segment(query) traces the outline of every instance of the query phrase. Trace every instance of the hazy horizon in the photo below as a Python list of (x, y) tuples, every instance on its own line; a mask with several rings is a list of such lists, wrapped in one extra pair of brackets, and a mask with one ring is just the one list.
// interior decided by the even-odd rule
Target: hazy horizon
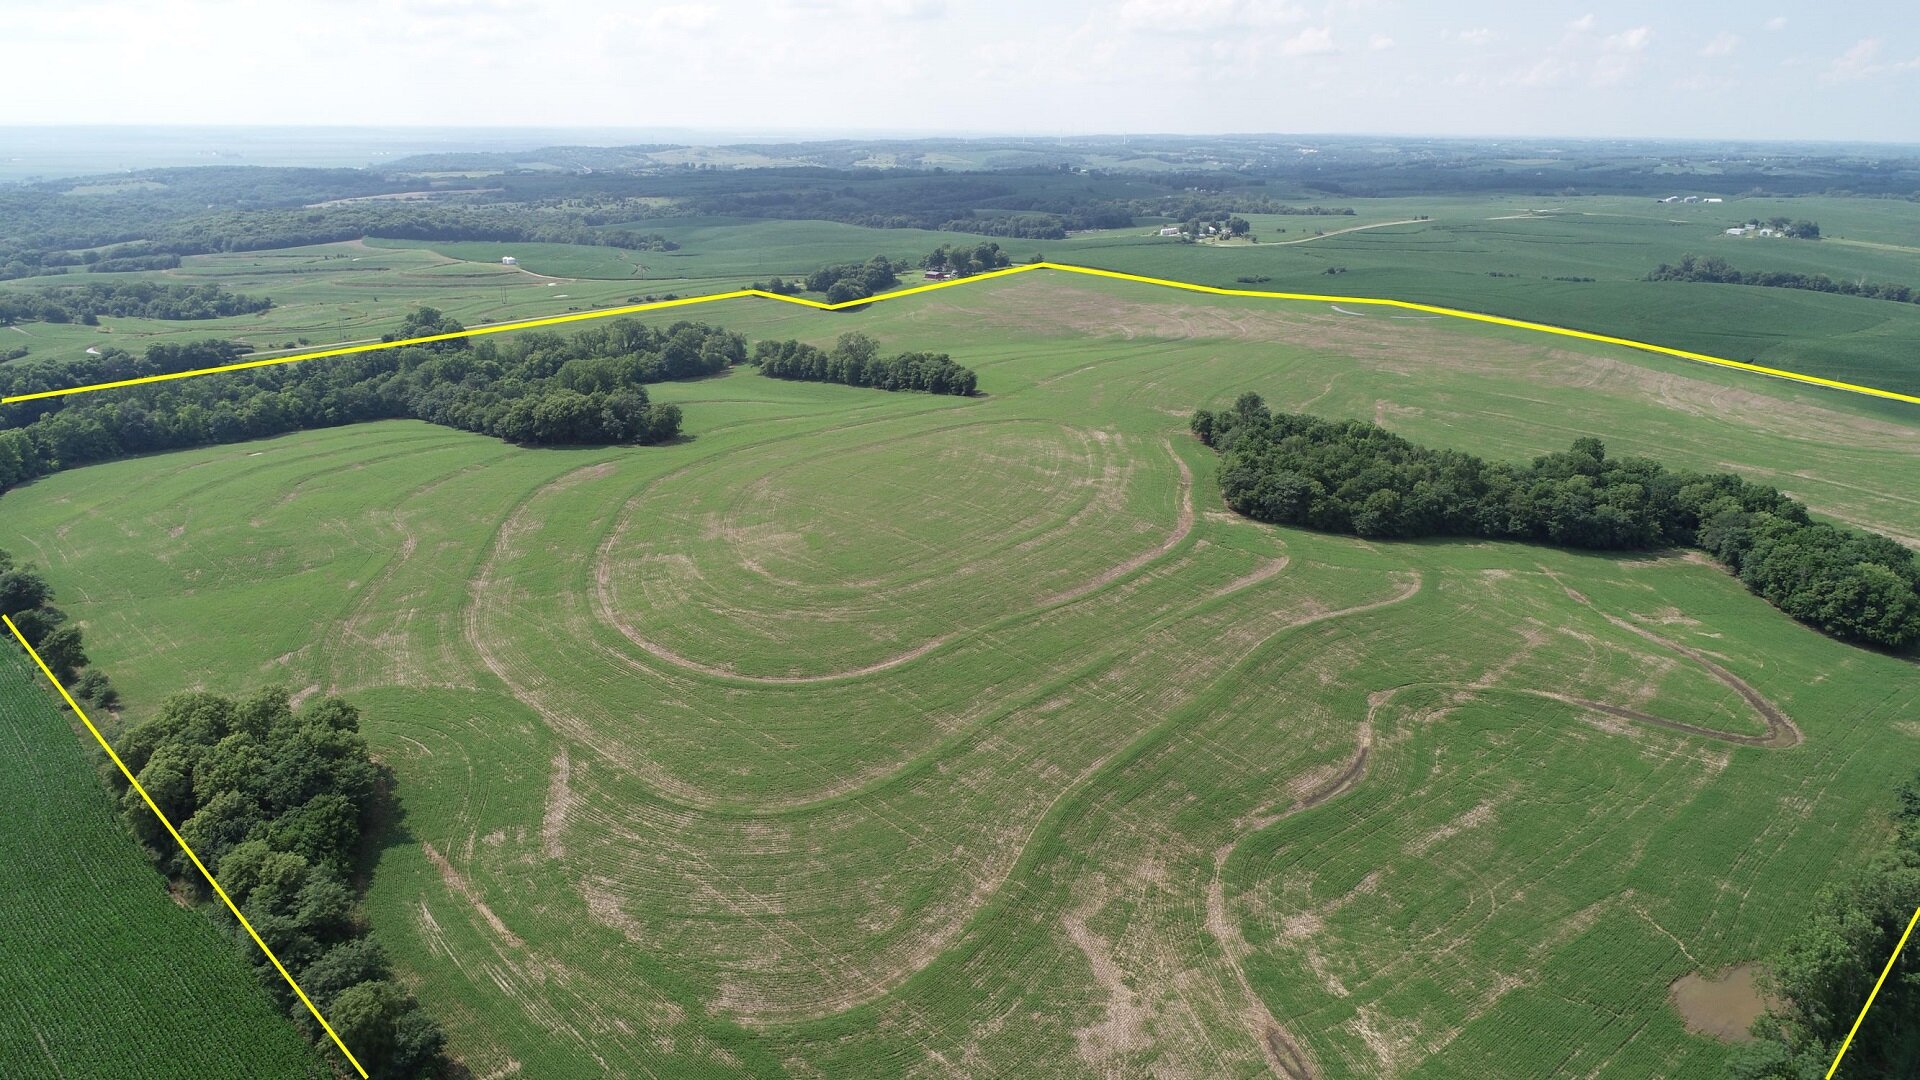
[(1903, 144), (1920, 141), (1920, 115), (1884, 105), (1920, 90), (1920, 28), (1890, 1), (1851, 5), (1840, 20), (1803, 5), (1545, 3), (1528, 7), (1478, 0), (1431, 10), (1395, 0), (1260, 4), (1251, 0), (1127, 0), (1118, 4), (919, 0), (691, 0), (634, 8), (607, 0), (410, 0), (244, 8), (228, 0), (185, 8), (101, 0), (51, 7), (5, 1), (16, 72), (31, 85), (61, 85), (62, 93), (0, 101), (0, 124), (481, 128), (538, 127), (783, 133), (1070, 135), (1127, 132), (1336, 132), (1406, 137), (1765, 139)]

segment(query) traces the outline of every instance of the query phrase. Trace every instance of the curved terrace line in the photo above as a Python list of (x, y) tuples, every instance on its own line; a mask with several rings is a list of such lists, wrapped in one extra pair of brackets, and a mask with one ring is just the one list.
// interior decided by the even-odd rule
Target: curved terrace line
[(1640, 341), (1529, 321), (1396, 299), (1226, 288), (1061, 263), (1039, 262), (982, 273), (959, 279), (916, 286), (853, 301), (830, 303), (750, 289), (474, 327), (456, 332), (339, 347), (287, 356), (252, 360), (211, 367), (0, 398), (1, 405), (374, 351), (749, 297), (790, 303), (823, 311), (836, 311), (1043, 269), (1134, 282), (1211, 295), (1318, 302), (1396, 308), (1620, 346), (1729, 369), (1765, 375), (1794, 382), (1919, 405), (1919, 396)]
[[(969, 636), (974, 630), (956, 631), (935, 637), (898, 654), (858, 667), (805, 675), (766, 675), (746, 673), (723, 664), (711, 664), (683, 655), (645, 636), (616, 610), (610, 565), (612, 549), (621, 533), (617, 525), (600, 544), (595, 560), (594, 591), (595, 610), (601, 621), (619, 631), (629, 642), (666, 664), (712, 677), (766, 685), (810, 684), (850, 679), (883, 672), (911, 662), (960, 637)], [(1026, 614), (1072, 603), (1138, 570), (1171, 552), (1187, 538), (1194, 524), (1191, 469), (1166, 439), (1161, 444), (1178, 468), (1178, 505), (1175, 525), (1167, 539), (1155, 547), (1118, 563), (1078, 586), (1043, 599)]]

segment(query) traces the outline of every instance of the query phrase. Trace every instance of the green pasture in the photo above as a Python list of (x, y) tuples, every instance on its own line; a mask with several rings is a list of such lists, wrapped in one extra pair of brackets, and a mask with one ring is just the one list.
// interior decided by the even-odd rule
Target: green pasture
[(97, 1077), (323, 1077), (331, 1074), (259, 986), (243, 954), (201, 913), (174, 903), (165, 880), (143, 856), (121, 821), (89, 754), (10, 634), (0, 657), (0, 744), (8, 764), (0, 772), (0, 806), (6, 806), (8, 827), (0, 839), (0, 937), (7, 955), (0, 976), (0, 1073), (10, 1076)]
[[(1447, 196), (1359, 200), (1328, 195), (1290, 196), (1291, 202), (1355, 207), (1355, 216), (1252, 216), (1257, 244), (1186, 244), (1153, 235), (1156, 226), (1082, 233), (1060, 241), (998, 240), (1017, 260), (1040, 257), (1216, 286), (1406, 299), (1615, 335), (1910, 393), (1919, 392), (1920, 305), (1773, 288), (1639, 280), (1658, 265), (1692, 254), (1721, 256), (1742, 270), (1783, 270), (1920, 286), (1920, 217), (1906, 201), (1825, 197), (1762, 199), (1728, 194), (1722, 204), (1663, 204), (1651, 199), (1612, 197)], [(470, 324), (554, 315), (626, 303), (632, 297), (724, 292), (773, 276), (800, 276), (824, 264), (865, 260), (879, 254), (911, 263), (940, 244), (987, 241), (965, 233), (868, 229), (833, 222), (667, 217), (622, 226), (660, 232), (681, 245), (675, 252), (645, 252), (562, 244), (435, 243), (393, 240), (192, 257), (181, 268), (152, 276), (272, 296), (279, 306), (262, 314), (191, 323), (105, 318), (99, 328), (34, 324), (0, 332), (0, 342), (52, 358), (79, 357), (88, 346), (140, 349), (153, 340), (229, 337), (265, 350), (307, 339), (313, 346), (378, 338), (418, 304), (437, 306)], [(1819, 220), (1827, 238), (1819, 241), (1727, 237), (1722, 229), (1751, 217)], [(84, 274), (0, 284), (1, 289), (84, 282)], [(678, 317), (722, 318), (710, 308)], [(518, 258), (518, 268), (500, 265), (503, 254)]]
[[(270, 681), (347, 696), (397, 780), (404, 816), (381, 855), (367, 906), (376, 932), (474, 1075), (1263, 1075), (1288, 1040), (1324, 1076), (1717, 1076), (1724, 1045), (1687, 1032), (1666, 998), (1673, 979), (1761, 956), (1869, 840), (1889, 795), (1920, 753), (1920, 667), (1833, 642), (1786, 619), (1723, 571), (1675, 552), (1620, 559), (1515, 544), (1375, 543), (1248, 523), (1220, 505), (1213, 454), (1186, 435), (1186, 413), (1254, 390), (1281, 408), (1372, 419), (1417, 440), (1501, 458), (1541, 454), (1586, 434), (1681, 467), (1734, 469), (1785, 486), (1824, 516), (1920, 538), (1920, 415), (1877, 412), (1848, 396), (1516, 330), (1169, 292), (1035, 273), (836, 314), (744, 301), (700, 314), (756, 338), (872, 333), (886, 350), (943, 350), (981, 373), (982, 397), (958, 399), (769, 380), (750, 370), (649, 390), (685, 409), (687, 438), (666, 447), (527, 449), (410, 421), (361, 425), (72, 470), (6, 494), (0, 544), (42, 564), (137, 719), (182, 688), (238, 691)], [(1706, 656), (1787, 712), (1805, 740), (1792, 748), (1742, 745), (1763, 723), (1730, 683), (1692, 656)]]

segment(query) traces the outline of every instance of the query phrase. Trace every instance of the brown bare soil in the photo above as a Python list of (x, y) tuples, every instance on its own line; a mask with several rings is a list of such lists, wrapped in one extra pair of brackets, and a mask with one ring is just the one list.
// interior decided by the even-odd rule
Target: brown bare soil
[(1730, 1042), (1745, 1042), (1754, 1039), (1748, 1029), (1769, 1005), (1755, 984), (1756, 967), (1752, 964), (1741, 964), (1709, 978), (1697, 972), (1682, 976), (1669, 987), (1669, 1000), (1682, 1017), (1688, 1030)]

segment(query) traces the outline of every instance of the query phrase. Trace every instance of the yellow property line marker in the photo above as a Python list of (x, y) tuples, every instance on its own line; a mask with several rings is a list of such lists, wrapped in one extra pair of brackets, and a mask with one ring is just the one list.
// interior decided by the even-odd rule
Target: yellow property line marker
[(304, 1004), (363, 1080), (369, 1075), (338, 1035), (218, 882), (81, 708), (8, 616), (0, 615), (0, 621), (4, 623), (67, 704), (82, 721), (102, 748), (172, 837), (206, 879), (230, 911)]
[(1909, 921), (1860, 1013), (1825, 1075), (1826, 1080), (1830, 1080), (1835, 1074), (1882, 986), (1890, 973), (1920, 918), (1920, 908), (1916, 908), (1914, 915)]
[(1041, 269), (1133, 282), (1212, 295), (1387, 307), (1428, 313), (1631, 348), (1720, 367), (1765, 375), (1799, 383), (1920, 405), (1918, 396), (1624, 338), (1481, 313), (1394, 299), (1224, 288), (1061, 263), (1039, 262), (982, 273), (965, 278), (917, 286), (853, 301), (829, 303), (749, 289), (556, 316), (486, 325), (457, 332), (334, 348), (293, 355), (0, 398), (0, 405), (22, 402), (401, 347), (751, 297), (781, 301), (823, 311), (837, 311)]

